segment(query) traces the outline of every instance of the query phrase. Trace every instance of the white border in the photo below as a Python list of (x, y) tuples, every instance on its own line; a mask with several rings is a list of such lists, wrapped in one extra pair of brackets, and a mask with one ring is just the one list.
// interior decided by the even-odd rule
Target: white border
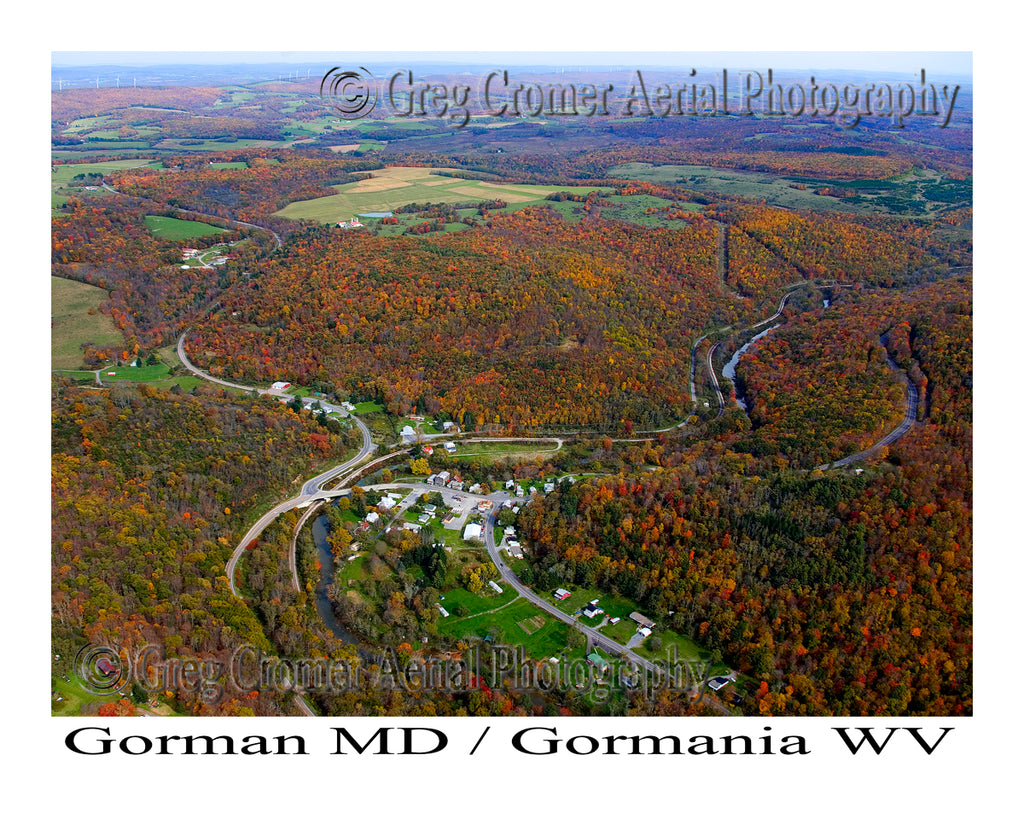
[[(21, 304), (21, 281), (28, 280), (30, 310), (17, 309), (6, 331), (10, 378), (29, 390), (10, 390), (6, 410), (9, 450), (8, 516), (18, 518), (8, 548), (13, 555), (5, 615), (20, 650), (12, 665), (31, 673), (5, 676), (6, 704), (17, 715), (8, 739), (20, 747), (10, 782), (39, 801), (76, 810), (135, 810), (154, 816), (180, 815), (183, 810), (258, 809), (261, 815), (367, 810), (445, 816), (471, 812), (501, 816), (536, 813), (709, 812), (788, 816), (815, 811), (838, 816), (895, 815), (927, 809), (946, 817), (990, 804), (1009, 791), (1013, 704), (1020, 653), (1006, 640), (1011, 593), (996, 578), (1016, 580), (1020, 537), (1007, 520), (1021, 447), (1013, 441), (1018, 407), (1009, 388), (1016, 371), (998, 366), (1010, 344), (1011, 311), (1019, 302), (1018, 266), (1005, 238), (1019, 234), (1019, 215), (999, 195), (1004, 188), (1015, 194), (1020, 132), (1016, 126), (1010, 21), (981, 20), (977, 10), (941, 5), (903, 7), (875, 0), (829, 11), (820, 3), (685, 5), (581, 7), (521, 0), (515, 3), (326, 4), (302, 6), (181, 2), (146, 6), (118, 1), (97, 7), (62, 1), (29, 11), (31, 36), (7, 58), (9, 85), (14, 85), (9, 114), (29, 131), (7, 125), (9, 155), (29, 154), (7, 187), (8, 205), (27, 196), (10, 232), (12, 297)], [(318, 756), (286, 759), (74, 758), (62, 748), (63, 736), (77, 720), (52, 720), (37, 670), (49, 668), (49, 552), (45, 526), (48, 430), (42, 413), (33, 406), (48, 389), (47, 373), (32, 360), (46, 354), (44, 268), (49, 255), (48, 207), (38, 175), (49, 163), (47, 83), (51, 50), (98, 49), (177, 50), (185, 42), (191, 50), (394, 51), (451, 50), (559, 51), (878, 50), (975, 51), (976, 186), (976, 494), (976, 717), (960, 720), (878, 720), (873, 724), (954, 724), (949, 755), (853, 758), (822, 752), (801, 758), (529, 758), (496, 745), (472, 758), (447, 754), (403, 759)], [(311, 744), (333, 724), (371, 725), (368, 720), (281, 720), (134, 720), (103, 723), (122, 732), (289, 733), (302, 730)], [(761, 732), (760, 719), (735, 721), (658, 720), (650, 731), (681, 733)], [(539, 720), (569, 733), (633, 733), (648, 721), (574, 720)], [(828, 720), (769, 720), (774, 732), (823, 736), (833, 724), (864, 721)], [(430, 720), (422, 724), (451, 732), (453, 744), (475, 740), (483, 721)], [(511, 733), (512, 721), (495, 720), (490, 734)], [(417, 720), (391, 720), (378, 724), (413, 725)], [(1004, 30), (982, 36), (982, 24)]]

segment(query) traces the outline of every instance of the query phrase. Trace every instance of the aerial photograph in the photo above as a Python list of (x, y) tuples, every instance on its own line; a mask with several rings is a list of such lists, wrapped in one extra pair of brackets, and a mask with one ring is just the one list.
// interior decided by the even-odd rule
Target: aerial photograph
[(50, 539), (50, 713), (55, 717), (757, 717), (967, 717), (973, 714), (973, 58), (969, 52), (684, 54), (408, 52), (258, 54), (56, 51), (50, 55)]

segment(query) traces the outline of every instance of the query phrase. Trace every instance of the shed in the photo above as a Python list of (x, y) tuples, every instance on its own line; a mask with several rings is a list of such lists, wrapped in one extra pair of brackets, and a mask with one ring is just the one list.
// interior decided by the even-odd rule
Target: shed
[(653, 621), (638, 612), (633, 612), (629, 615), (630, 619), (638, 625), (638, 626), (653, 629), (655, 625)]

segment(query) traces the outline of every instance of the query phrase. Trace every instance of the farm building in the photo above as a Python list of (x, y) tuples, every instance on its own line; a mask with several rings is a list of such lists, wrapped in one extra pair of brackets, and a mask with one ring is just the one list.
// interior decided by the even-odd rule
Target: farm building
[(636, 623), (639, 627), (651, 629), (655, 626), (655, 623), (651, 620), (638, 612), (632, 612), (629, 616), (632, 621)]
[(558, 600), (564, 600), (568, 598), (571, 593), (563, 588), (558, 588), (554, 593), (554, 597)]

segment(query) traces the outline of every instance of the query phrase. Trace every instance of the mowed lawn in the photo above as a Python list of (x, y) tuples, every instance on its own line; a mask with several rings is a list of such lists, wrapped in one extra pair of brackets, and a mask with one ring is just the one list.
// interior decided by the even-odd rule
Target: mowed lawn
[(155, 237), (170, 241), (174, 241), (227, 232), (225, 229), (199, 222), (178, 219), (171, 217), (167, 217), (147, 215), (145, 219), (146, 226)]
[(56, 369), (77, 369), (83, 366), (82, 343), (89, 342), (97, 346), (117, 344), (123, 340), (110, 317), (99, 312), (97, 307), (108, 299), (107, 292), (101, 288), (59, 277), (51, 277), (51, 368)]
[(275, 214), (290, 219), (310, 219), (328, 223), (347, 220), (360, 213), (389, 212), (400, 206), (415, 203), (457, 203), (501, 199), (511, 205), (521, 205), (544, 200), (550, 193), (563, 190), (584, 194), (601, 188), (588, 187), (497, 184), (436, 175), (427, 168), (389, 167), (373, 171), (373, 177), (344, 185), (332, 186), (338, 193), (331, 196), (291, 203)]
[[(536, 660), (543, 660), (550, 656), (559, 654), (566, 649), (568, 638), (568, 625), (546, 614), (525, 599), (518, 599), (496, 611), (469, 615), (460, 619), (454, 616), (438, 619), (438, 629), (440, 633), (458, 638), (462, 637), (483, 639), (494, 630), (497, 634), (497, 643), (513, 646), (522, 646), (530, 657)], [(506, 587), (503, 595), (493, 598), (499, 603), (511, 591)], [(447, 609), (453, 592), (446, 592), (446, 600), (442, 603)]]

